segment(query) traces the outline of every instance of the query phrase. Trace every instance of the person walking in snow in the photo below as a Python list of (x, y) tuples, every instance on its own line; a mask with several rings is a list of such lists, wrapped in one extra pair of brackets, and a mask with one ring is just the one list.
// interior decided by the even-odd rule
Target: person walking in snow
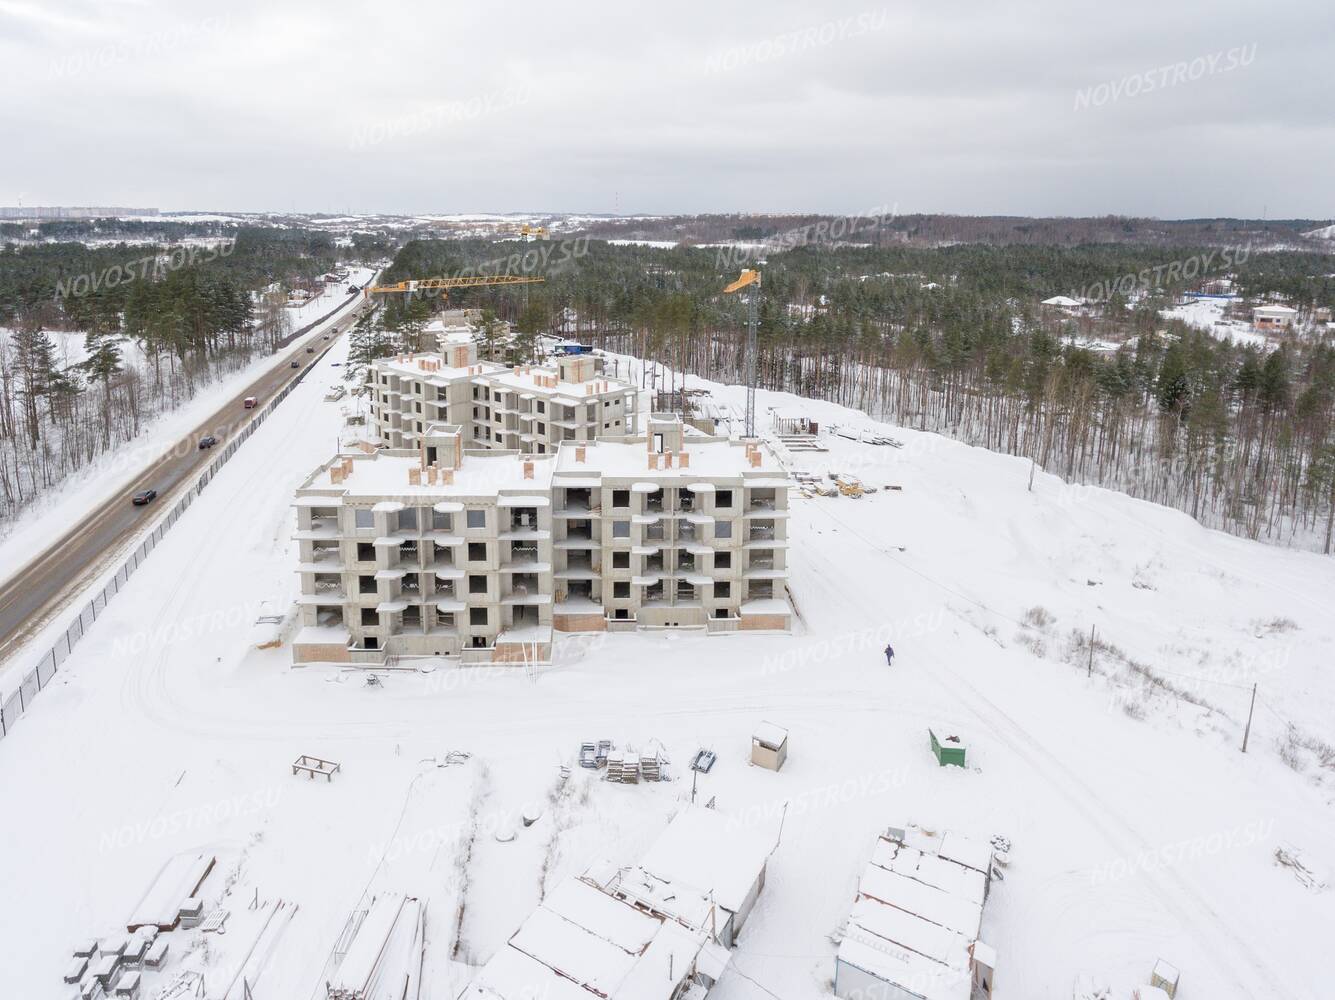
[(884, 651), (886, 658), (887, 666), (892, 666), (893, 660), (895, 654), (892, 645), (887, 644)]

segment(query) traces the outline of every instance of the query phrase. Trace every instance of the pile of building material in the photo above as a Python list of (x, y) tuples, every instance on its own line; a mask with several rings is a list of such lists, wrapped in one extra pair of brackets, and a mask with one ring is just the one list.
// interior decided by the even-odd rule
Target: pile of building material
[(641, 754), (639, 760), (639, 769), (643, 780), (647, 782), (663, 780), (664, 769), (658, 753), (649, 754)]
[(420, 991), (423, 956), (424, 907), (418, 899), (398, 894), (387, 894), (376, 898), (360, 920), (340, 944), (344, 949), (336, 971), (326, 985), (327, 1000), (416, 1000)]
[(613, 745), (611, 740), (600, 740), (596, 742), (585, 742), (581, 744), (579, 759), (580, 766), (591, 769), (597, 769), (607, 766)]
[(631, 784), (638, 783), (640, 779), (640, 763), (639, 758), (632, 749), (627, 751), (615, 751), (610, 754), (607, 760), (607, 767), (606, 780), (616, 782)]
[(778, 435), (779, 442), (791, 452), (825, 452), (829, 449), (822, 445), (816, 435), (794, 434)]
[(899, 448), (903, 447), (903, 443), (898, 440), (871, 430), (837, 425), (832, 425), (831, 429), (837, 436), (861, 443)]
[(205, 879), (215, 865), (215, 856), (207, 853), (187, 853), (172, 857), (163, 867), (154, 881), (134, 909), (126, 926), (128, 931), (134, 932), (142, 928), (153, 927), (160, 931), (171, 931), (179, 925), (184, 906), (195, 897)]

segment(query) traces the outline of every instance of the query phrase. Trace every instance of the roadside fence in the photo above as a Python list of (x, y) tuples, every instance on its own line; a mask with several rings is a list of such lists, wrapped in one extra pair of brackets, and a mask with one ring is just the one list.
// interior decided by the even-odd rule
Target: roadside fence
[(39, 693), (51, 683), (59, 669), (110, 602), (126, 585), (131, 577), (203, 490), (246, 440), (305, 378), (324, 354), (323, 350), (303, 368), (298, 375), (262, 407), (251, 420), (207, 467), (166, 516), (124, 561), (106, 585), (87, 602), (71, 625), (22, 677), (17, 687), (0, 701), (0, 740), (8, 734)]

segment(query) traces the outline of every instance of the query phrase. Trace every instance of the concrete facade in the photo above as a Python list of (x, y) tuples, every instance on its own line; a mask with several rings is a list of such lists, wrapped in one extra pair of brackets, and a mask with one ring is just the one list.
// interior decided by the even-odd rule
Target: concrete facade
[(459, 655), (468, 660), (522, 662), (549, 658), (552, 631), (690, 627), (721, 631), (750, 628), (785, 630), (791, 626), (786, 557), (789, 482), (773, 457), (756, 445), (710, 437), (685, 429), (676, 417), (653, 415), (644, 437), (561, 443), (553, 454), (468, 449), (459, 425), (430, 424), (431, 462), (426, 464), (425, 446), (341, 455), (311, 474), (296, 495), (302, 626), (294, 642), (294, 661), (378, 662), (400, 656)]
[(600, 376), (597, 359), (591, 355), (565, 356), (546, 366), (508, 366), (478, 359), (475, 342), (442, 336), (439, 352), (385, 358), (372, 365), (371, 422), (381, 443), (390, 448), (427, 449), (427, 463), (435, 462), (433, 425), (458, 425), (466, 448), (552, 455), (563, 441), (588, 442), (604, 436), (624, 436), (636, 432), (636, 390), (633, 384)]

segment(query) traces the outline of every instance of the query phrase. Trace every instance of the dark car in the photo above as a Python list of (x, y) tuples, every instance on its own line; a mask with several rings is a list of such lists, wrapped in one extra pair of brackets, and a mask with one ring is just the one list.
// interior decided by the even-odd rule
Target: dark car
[(218, 439), (215, 436), (209, 435), (201, 438), (198, 443), (198, 446), (200, 450), (211, 448), (218, 443)]
[(156, 499), (158, 495), (156, 490), (152, 489), (148, 489), (135, 493), (132, 497), (132, 501), (133, 505), (138, 506), (146, 505)]
[(295, 360), (290, 363), (290, 368), (295, 369), (300, 368), (300, 362)]
[(315, 353), (315, 348), (312, 346), (308, 346), (306, 349), (306, 353), (311, 354)]

